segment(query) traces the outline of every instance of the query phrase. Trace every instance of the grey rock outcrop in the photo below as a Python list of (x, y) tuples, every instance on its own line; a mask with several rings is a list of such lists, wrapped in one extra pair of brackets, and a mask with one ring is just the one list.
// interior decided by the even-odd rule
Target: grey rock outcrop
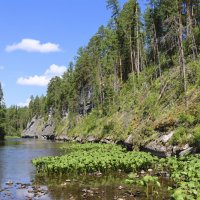
[(150, 142), (140, 149), (148, 152), (149, 152), (157, 156), (162, 157), (167, 157), (175, 155), (179, 156), (183, 156), (192, 153), (194, 150), (194, 148), (189, 146), (189, 144), (182, 145), (176, 146), (171, 146), (169, 142), (170, 140), (173, 136), (174, 132), (170, 132), (169, 134), (163, 135), (161, 136), (157, 139)]
[(179, 155), (180, 157), (185, 156), (189, 154), (193, 153), (194, 149), (193, 147), (188, 147), (188, 148), (180, 152)]
[(54, 131), (54, 125), (53, 121), (50, 116), (47, 122), (45, 122), (44, 118), (40, 117), (34, 116), (30, 122), (27, 125), (26, 129), (22, 132), (21, 137), (24, 138), (32, 138), (49, 139), (54, 139), (55, 136)]
[(175, 132), (170, 132), (170, 133), (160, 136), (159, 138), (150, 142), (143, 147), (142, 146), (142, 150), (149, 152), (157, 156), (162, 157), (168, 157), (172, 155), (173, 153), (173, 147), (167, 143), (169, 142), (169, 141), (172, 137), (174, 133)]
[(72, 138), (71, 138), (66, 135), (62, 134), (63, 135), (59, 135), (55, 137), (56, 140), (63, 141), (72, 141)]
[(41, 138), (48, 139), (55, 139), (55, 135), (54, 130), (55, 129), (52, 117), (49, 117), (48, 121), (47, 121), (42, 129), (42, 131), (40, 135)]
[(43, 125), (44, 122), (43, 121), (41, 118), (37, 118), (37, 116), (34, 116), (32, 119), (27, 125), (26, 129), (22, 132), (21, 136), (23, 137), (21, 138), (37, 138), (39, 137), (39, 133), (41, 132)]
[(133, 148), (133, 138), (134, 140), (133, 135), (129, 135), (127, 139), (124, 141), (124, 145), (128, 150), (132, 150)]
[(94, 136), (88, 136), (87, 141), (89, 142), (96, 143), (100, 141), (100, 139)]

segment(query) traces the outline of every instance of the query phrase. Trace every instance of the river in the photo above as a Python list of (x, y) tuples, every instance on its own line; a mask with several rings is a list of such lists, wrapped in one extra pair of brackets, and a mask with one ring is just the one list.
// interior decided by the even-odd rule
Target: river
[[(79, 200), (83, 199), (92, 200), (129, 200), (133, 199), (142, 200), (146, 199), (144, 192), (141, 192), (141, 188), (137, 188), (126, 184), (124, 182), (128, 175), (121, 172), (114, 173), (110, 173), (106, 175), (73, 175), (57, 176), (41, 174), (37, 174), (35, 168), (30, 161), (34, 158), (44, 156), (51, 156), (62, 155), (64, 152), (59, 148), (63, 145), (67, 145), (67, 143), (61, 142), (55, 142), (43, 140), (27, 139), (22, 139), (8, 139), (4, 141), (0, 141), (0, 200), (53, 200)], [(167, 190), (161, 192), (163, 197), (159, 196), (154, 199), (167, 199)]]
[(0, 142), (0, 200), (22, 200), (26, 199), (28, 200), (37, 199), (48, 200), (61, 199), (65, 200), (94, 199), (118, 199), (119, 197), (124, 195), (124, 187), (120, 184), (124, 175), (115, 174), (111, 174), (104, 176), (97, 177), (95, 176), (88, 176), (70, 177), (72, 176), (58, 177), (40, 175), (36, 175), (35, 167), (32, 165), (31, 160), (37, 157), (54, 155), (61, 155), (63, 152), (59, 148), (64, 144), (61, 142), (54, 142), (42, 140), (26, 139), (22, 139), (9, 139)]

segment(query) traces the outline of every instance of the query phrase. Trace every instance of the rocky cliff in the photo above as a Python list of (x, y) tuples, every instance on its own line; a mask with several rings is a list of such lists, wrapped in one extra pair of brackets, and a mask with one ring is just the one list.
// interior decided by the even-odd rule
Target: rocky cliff
[(27, 125), (26, 129), (21, 133), (22, 138), (31, 138), (48, 139), (54, 139), (55, 135), (54, 130), (55, 129), (52, 117), (50, 115), (47, 121), (43, 120), (45, 119), (41, 117), (34, 116), (30, 122)]

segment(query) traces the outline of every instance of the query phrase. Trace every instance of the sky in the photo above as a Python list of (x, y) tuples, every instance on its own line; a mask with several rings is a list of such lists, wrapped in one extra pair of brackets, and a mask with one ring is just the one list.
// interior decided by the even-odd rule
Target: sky
[[(24, 106), (28, 104), (31, 95), (36, 96), (46, 95), (47, 86), (50, 79), (55, 76), (61, 76), (67, 69), (69, 62), (74, 61), (78, 48), (86, 46), (90, 39), (97, 31), (101, 25), (107, 25), (111, 15), (111, 11), (106, 9), (106, 0), (0, 0), (0, 79), (3, 89), (5, 102), (7, 107), (13, 105)], [(144, 10), (145, 1), (141, 0), (139, 2)], [(122, 7), (126, 0), (119, 0)]]

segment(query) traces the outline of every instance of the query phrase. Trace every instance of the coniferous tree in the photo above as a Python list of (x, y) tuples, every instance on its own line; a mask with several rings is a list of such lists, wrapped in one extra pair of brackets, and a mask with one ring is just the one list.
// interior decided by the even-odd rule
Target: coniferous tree
[(5, 130), (6, 114), (5, 104), (4, 102), (3, 91), (2, 86), (0, 81), (0, 139), (3, 139), (5, 134)]

